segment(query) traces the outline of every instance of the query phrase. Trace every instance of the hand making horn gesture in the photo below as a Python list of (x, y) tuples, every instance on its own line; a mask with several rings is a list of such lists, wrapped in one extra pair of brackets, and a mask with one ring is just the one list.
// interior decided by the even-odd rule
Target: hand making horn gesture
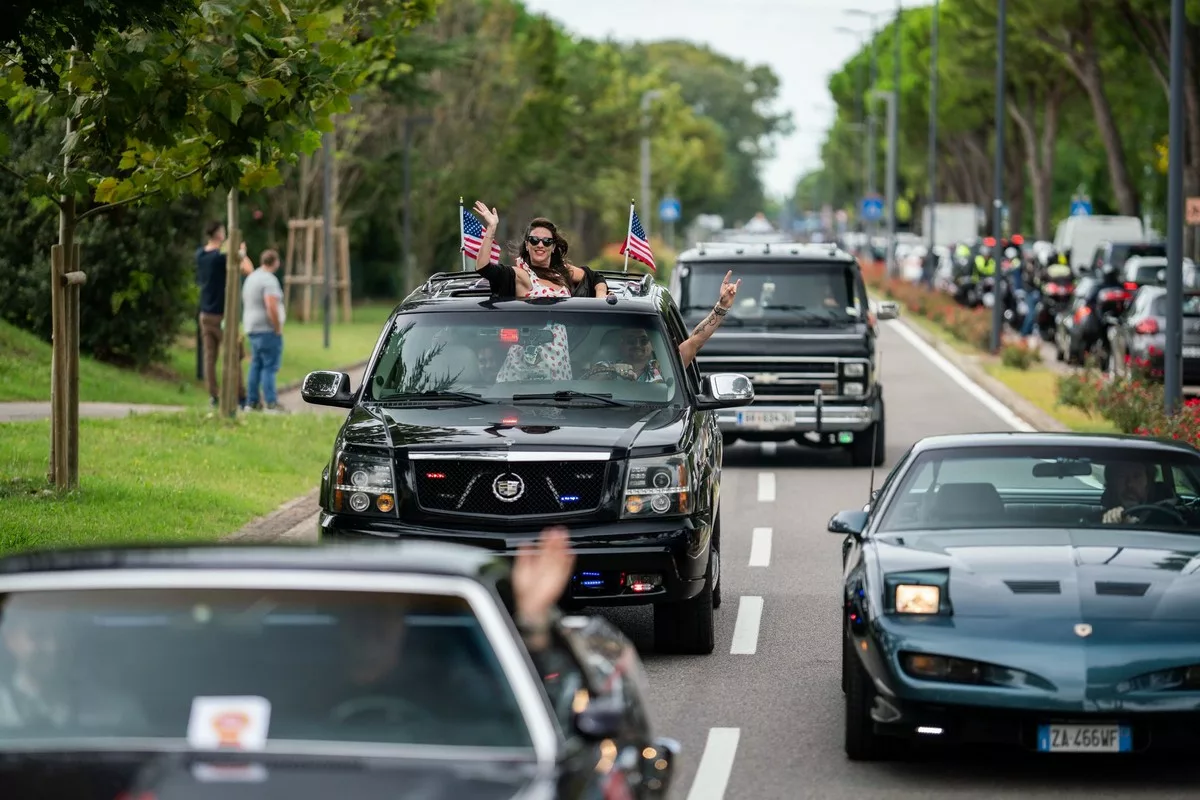
[(722, 308), (728, 310), (733, 304), (741, 279), (731, 284), (732, 270), (727, 272), (722, 282), (718, 304)]

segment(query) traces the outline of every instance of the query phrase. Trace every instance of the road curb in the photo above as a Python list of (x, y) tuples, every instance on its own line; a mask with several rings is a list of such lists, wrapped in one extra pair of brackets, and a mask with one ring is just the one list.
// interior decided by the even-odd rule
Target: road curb
[(977, 358), (964, 355), (918, 325), (910, 324), (900, 317), (892, 321), (900, 324), (923, 341), (999, 402), (1031, 426), (1040, 431), (1057, 432), (1069, 432), (1069, 428), (984, 371), (980, 366)]

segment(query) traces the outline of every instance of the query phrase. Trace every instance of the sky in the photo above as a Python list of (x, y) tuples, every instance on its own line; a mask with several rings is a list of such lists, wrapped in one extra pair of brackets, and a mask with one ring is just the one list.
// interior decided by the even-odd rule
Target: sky
[[(872, 22), (868, 18), (848, 13), (849, 8), (876, 14), (875, 27), (884, 27), (892, 20), (898, 0), (524, 0), (531, 11), (544, 13), (562, 23), (573, 34), (596, 39), (612, 38), (619, 41), (652, 41), (664, 39), (683, 39), (704, 44), (721, 53), (753, 65), (770, 65), (781, 80), (777, 109), (791, 111), (796, 131), (789, 137), (777, 141), (775, 158), (764, 166), (762, 177), (768, 193), (777, 197), (790, 196), (800, 176), (820, 165), (820, 146), (836, 112), (827, 88), (829, 79), (863, 45), (863, 39), (837, 28), (850, 28), (866, 34)], [(908, 8), (925, 4), (907, 0)]]

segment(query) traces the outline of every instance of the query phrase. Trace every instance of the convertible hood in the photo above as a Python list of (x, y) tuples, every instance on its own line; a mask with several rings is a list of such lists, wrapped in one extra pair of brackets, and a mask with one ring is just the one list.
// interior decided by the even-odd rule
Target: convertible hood
[(1169, 534), (1131, 530), (1000, 529), (981, 531), (908, 532), (878, 535), (872, 538), (880, 578), (890, 573), (910, 573), (925, 570), (949, 570), (949, 596), (955, 619), (974, 617), (1012, 617), (1090, 622), (1101, 620), (1122, 620), (1130, 622), (1200, 622), (1200, 535)]
[(4, 795), (16, 798), (70, 798), (74, 800), (111, 800), (124, 797), (163, 800), (323, 800), (333, 797), (350, 797), (360, 800), (453, 800), (469, 797), (481, 800), (523, 800), (537, 783), (531, 767), (524, 765), (469, 764), (449, 762), (402, 762), (342, 760), (335, 762), (295, 758), (281, 764), (277, 758), (243, 762), (206, 763), (194, 757), (159, 754), (5, 754), (0, 757), (0, 784), (5, 787)]
[(347, 443), (386, 446), (425, 451), (447, 450), (530, 449), (615, 449), (619, 458), (631, 449), (673, 448), (685, 438), (683, 428), (688, 410), (678, 407), (587, 407), (580, 401), (575, 404), (468, 405), (433, 408), (397, 407), (357, 407), (351, 412), (343, 432)]

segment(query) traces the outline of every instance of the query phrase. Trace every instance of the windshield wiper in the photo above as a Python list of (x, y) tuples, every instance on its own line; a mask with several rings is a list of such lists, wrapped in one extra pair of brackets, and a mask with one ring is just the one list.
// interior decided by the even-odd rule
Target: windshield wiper
[(496, 401), (486, 399), (476, 393), (456, 391), (425, 391), (412, 393), (400, 393), (389, 395), (377, 401), (381, 403), (398, 402), (408, 402), (424, 400), (435, 401), (458, 401), (471, 402), (477, 404), (488, 404)]
[(512, 402), (545, 400), (560, 402), (567, 402), (578, 399), (594, 400), (611, 406), (630, 407), (632, 403), (613, 399), (611, 393), (604, 394), (580, 392), (569, 390), (560, 390), (554, 392), (518, 394), (513, 395)]

